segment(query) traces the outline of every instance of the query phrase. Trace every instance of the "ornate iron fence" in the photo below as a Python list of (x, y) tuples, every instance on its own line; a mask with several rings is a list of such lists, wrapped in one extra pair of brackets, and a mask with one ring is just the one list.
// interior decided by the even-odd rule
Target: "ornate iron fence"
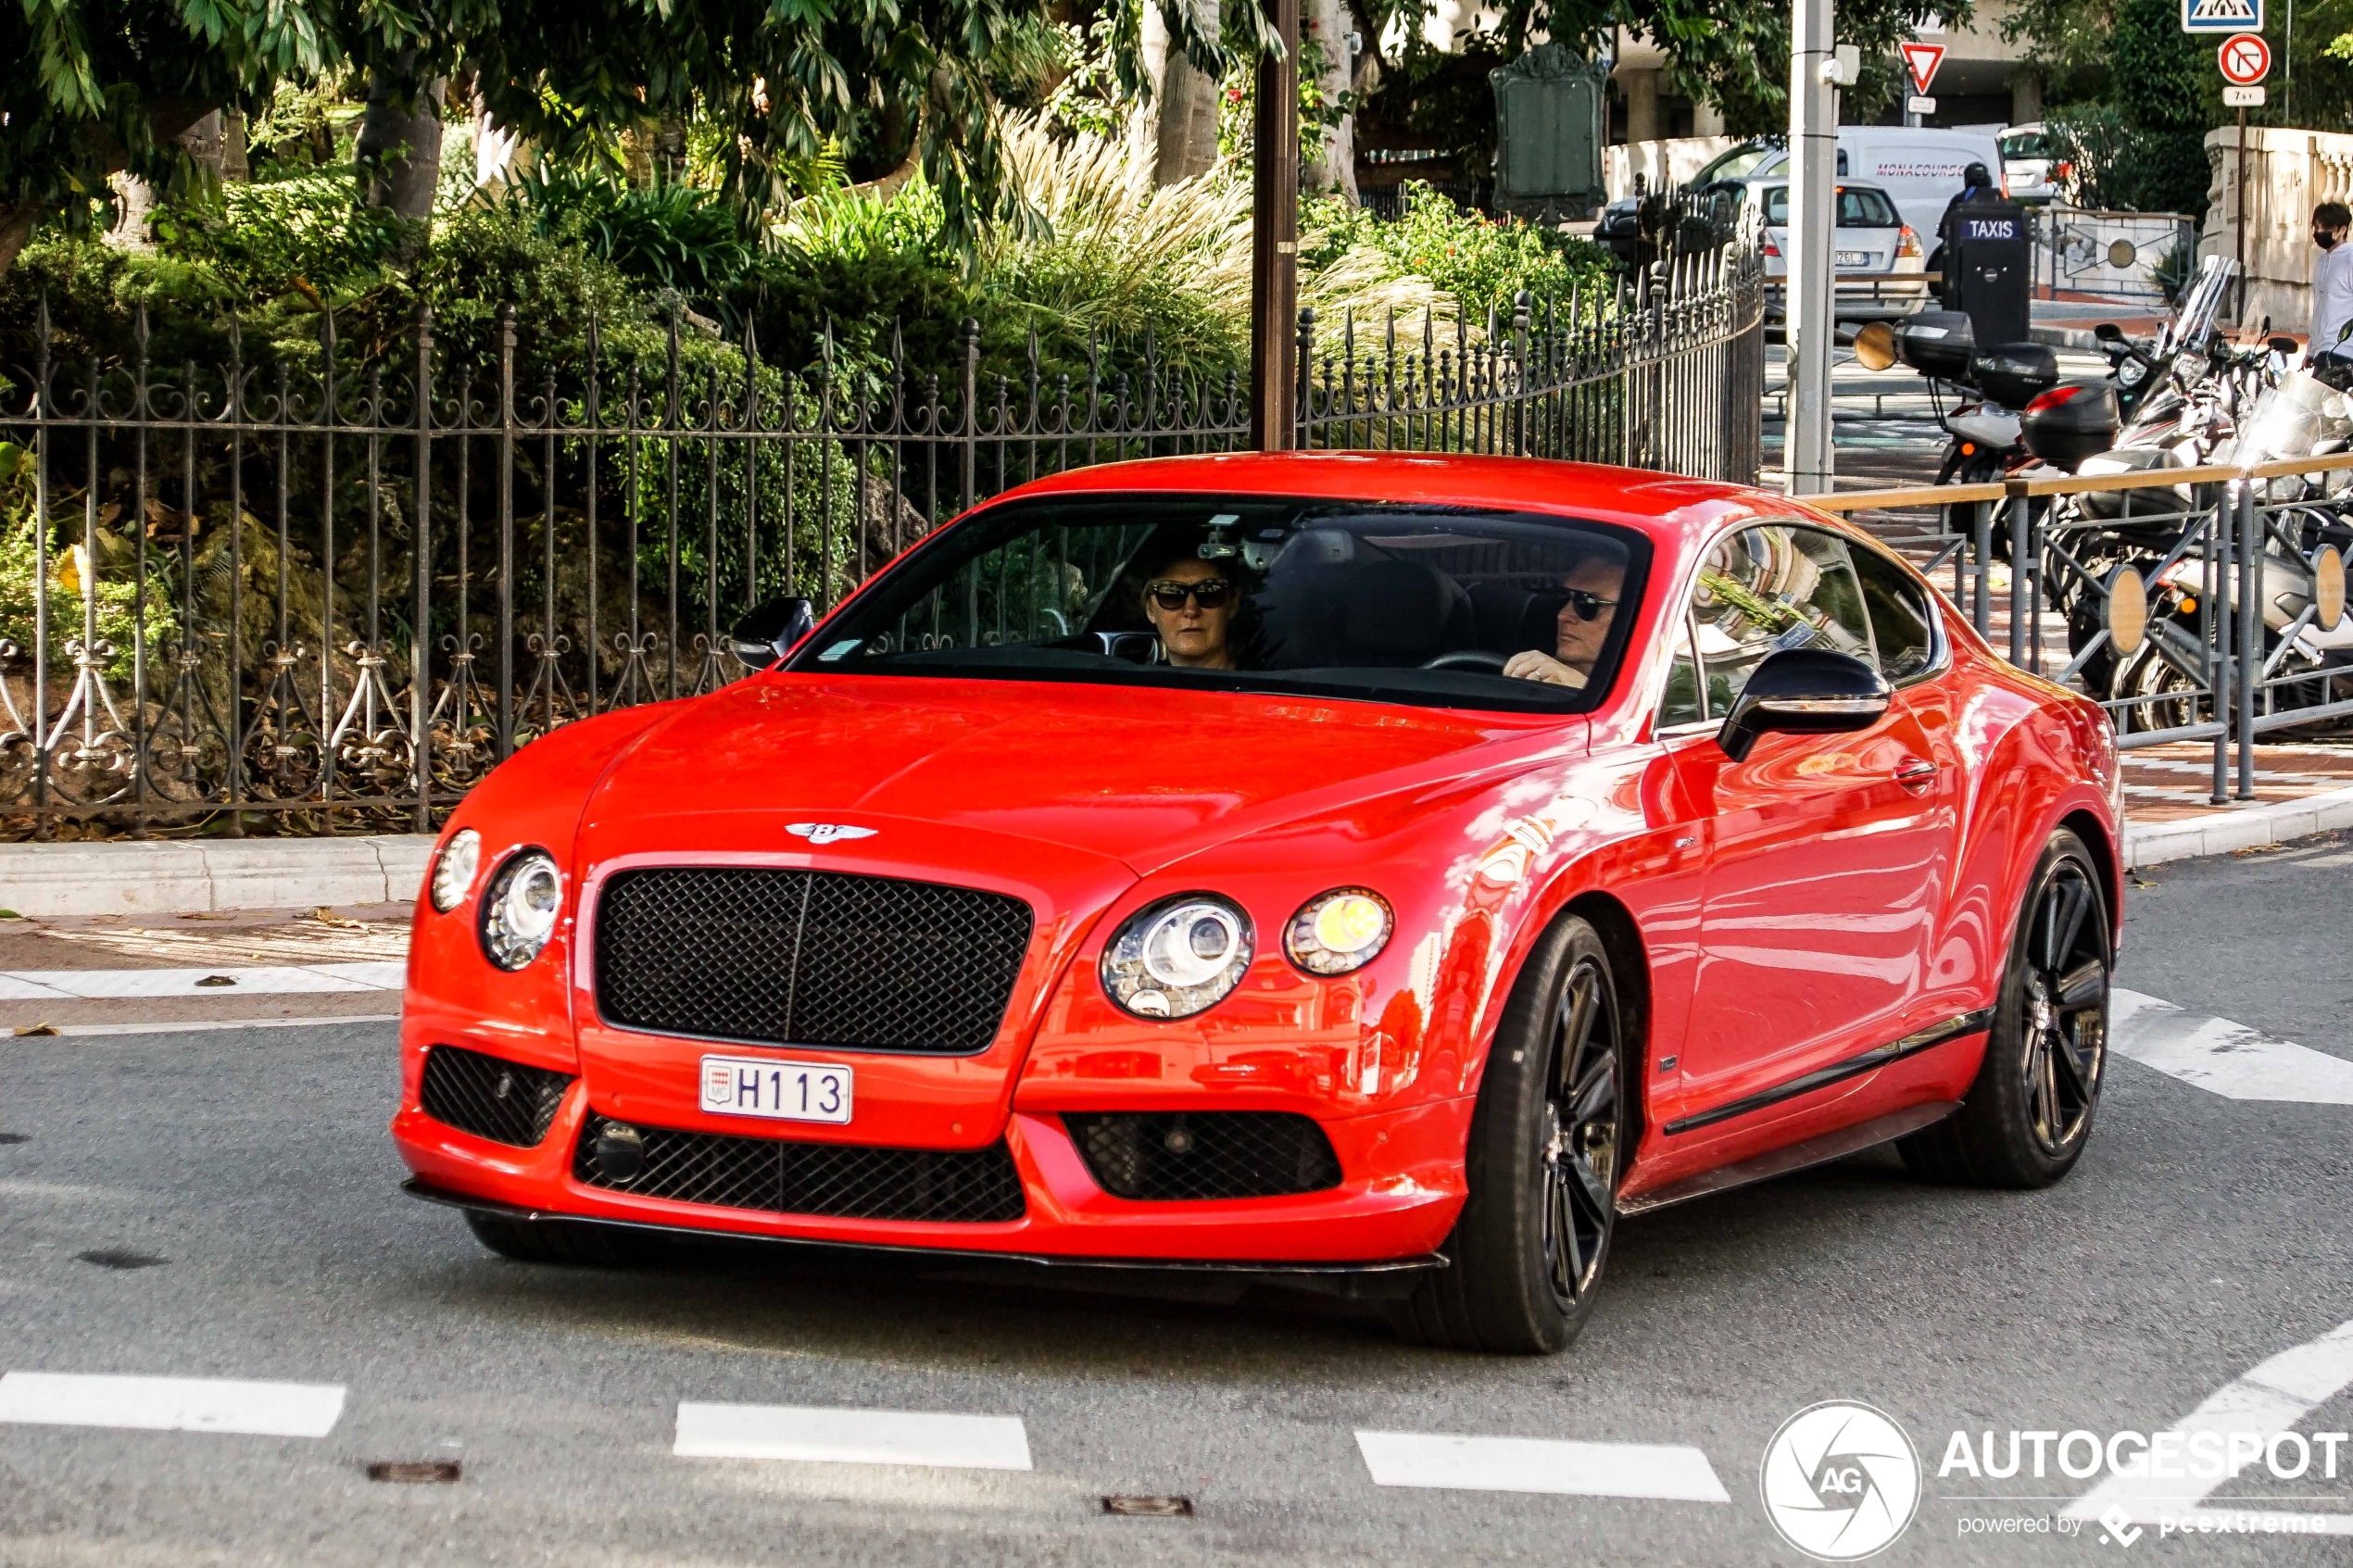
[[(1143, 363), (1072, 376), (984, 376), (976, 324), (966, 322), (960, 376), (915, 376), (899, 357), (831, 355), (796, 373), (761, 362), (757, 347), (671, 330), (658, 352), (625, 354), (597, 343), (574, 364), (522, 360), (510, 313), (487, 363), (445, 363), (426, 316), (385, 356), (356, 360), (323, 317), (315, 368), (246, 365), (235, 345), (220, 367), (152, 365), (143, 320), (128, 363), (61, 362), (44, 310), (34, 363), (0, 387), (0, 440), (21, 449), (13, 474), (0, 474), (0, 834), (420, 830), (515, 747), (561, 723), (617, 707), (701, 693), (740, 674), (721, 631), (754, 602), (797, 593), (828, 605), (882, 562), (955, 513), (1036, 476), (1119, 458), (1236, 449), (1248, 442), (1246, 391), (1231, 374), (1207, 385)], [(1598, 295), (1519, 304), (1510, 319), (1410, 333), (1301, 319), (1298, 445), (1530, 455), (1606, 461), (1747, 482), (1757, 470), (1763, 367), (1761, 270), (1753, 251), (1732, 248), (1676, 260)]]

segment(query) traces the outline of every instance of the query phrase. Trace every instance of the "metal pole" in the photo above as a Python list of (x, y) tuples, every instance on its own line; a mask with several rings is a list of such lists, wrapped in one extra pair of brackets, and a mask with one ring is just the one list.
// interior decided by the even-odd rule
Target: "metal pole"
[(1257, 65), (1253, 160), (1252, 441), (1257, 451), (1287, 451), (1294, 445), (1297, 307), (1298, 58), (1300, 31), (1300, 0), (1267, 0), (1281, 44), (1281, 56), (1262, 56)]
[(2217, 499), (2210, 527), (2204, 583), (2210, 631), (2209, 644), (2210, 675), (2208, 685), (2211, 716), (2217, 727), (2213, 746), (2210, 803), (2218, 806), (2229, 803), (2228, 735), (2235, 672), (2230, 596), (2233, 532), (2224, 508), (2233, 499), (2227, 492)]
[(2022, 488), (2013, 493), (2010, 504), (2010, 583), (2009, 660), (2016, 668), (2026, 668), (2028, 642), (2032, 616), (2028, 602), (2028, 552), (2030, 548), (2030, 502)]
[(1831, 322), (1834, 179), (1836, 149), (1836, 94), (1829, 75), (1834, 64), (1832, 0), (1793, 0), (1790, 89), (1793, 169), (1785, 313), (1789, 391), (1784, 455), (1787, 494), (1797, 495), (1822, 494), (1832, 488), (1830, 373), (1833, 327)]
[(2246, 255), (2247, 193), (2247, 148), (2246, 144), (2247, 110), (2243, 105), (2237, 111), (2237, 151), (2235, 181), (2237, 291), (2234, 322), (2243, 332), (2246, 325), (2247, 293)]
[(2254, 798), (2253, 726), (2256, 686), (2260, 669), (2263, 620), (2263, 572), (2261, 523), (2257, 502), (2255, 481), (2242, 482), (2238, 498), (2239, 546), (2238, 639), (2237, 680), (2235, 686), (2237, 715), (2237, 765), (2236, 797), (2243, 800)]

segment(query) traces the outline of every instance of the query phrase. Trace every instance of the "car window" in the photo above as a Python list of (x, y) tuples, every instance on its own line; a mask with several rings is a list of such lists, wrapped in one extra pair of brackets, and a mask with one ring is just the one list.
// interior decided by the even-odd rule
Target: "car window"
[(1896, 228), (1902, 221), (1893, 206), (1882, 193), (1869, 188), (1843, 187), (1838, 191), (1837, 226), (1843, 228), (1881, 227)]
[(1926, 591), (1897, 564), (1866, 547), (1849, 551), (1859, 583), (1881, 673), (1892, 683), (1901, 683), (1927, 671), (1934, 661), (1934, 626)]
[(1769, 145), (1752, 144), (1736, 147), (1719, 155), (1700, 169), (1690, 183), (1702, 185), (1717, 182), (1742, 180), (1754, 171), (1777, 150)]
[(1789, 220), (1789, 191), (1785, 185), (1768, 188), (1764, 195), (1764, 220), (1769, 226), (1785, 226)]
[(1635, 532), (1579, 520), (1461, 507), (1244, 495), (1089, 494), (1008, 501), (954, 526), (876, 580), (789, 663), (795, 670), (1017, 680), (1079, 681), (1304, 693), (1391, 702), (1538, 711), (1584, 711), (1611, 684), (1639, 605), (1649, 548)]
[(2005, 158), (2046, 158), (2051, 156), (2051, 138), (2044, 132), (2019, 132), (2007, 133), (1998, 138), (2000, 152)]
[(1693, 597), (1693, 613), (1710, 713), (1727, 712), (1756, 665), (1772, 653), (1796, 647), (1824, 647), (1869, 660), (1873, 658), (1869, 621), (1845, 541), (1836, 535), (1810, 528), (1772, 524), (1743, 529), (1720, 539), (1703, 559)]
[(1708, 716), (1700, 683), (1689, 617), (1679, 617), (1673, 633), (1674, 647), (1667, 683), (1656, 721), (1659, 729), (1706, 720)]

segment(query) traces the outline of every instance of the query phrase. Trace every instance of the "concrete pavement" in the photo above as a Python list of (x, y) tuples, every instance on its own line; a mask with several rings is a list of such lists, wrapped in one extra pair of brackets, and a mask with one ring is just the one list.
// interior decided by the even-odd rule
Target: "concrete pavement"
[[(1592, 1330), (1567, 1357), (1518, 1361), (1403, 1348), (1362, 1308), (1201, 1280), (1071, 1280), (801, 1254), (708, 1252), (635, 1271), (526, 1268), (483, 1252), (451, 1213), (402, 1198), (384, 1127), (395, 1097), (388, 1024), (0, 1043), (0, 1370), (38, 1374), (233, 1380), (211, 1415), (335, 1405), (322, 1437), (0, 1422), (0, 1560), (12, 1564), (1000, 1562), (1801, 1562), (1767, 1525), (1756, 1481), (1767, 1441), (1792, 1413), (1826, 1398), (1868, 1400), (1902, 1424), (1928, 1468), (1918, 1519), (1880, 1562), (1931, 1564), (2158, 1559), (2268, 1564), (2344, 1562), (2345, 1538), (2207, 1537), (2166, 1543), (2142, 1524), (2126, 1556), (2091, 1522), (2038, 1532), (2091, 1486), (2053, 1473), (1997, 1482), (1936, 1474), (1954, 1433), (2151, 1431), (2183, 1419), (2301, 1346), (2312, 1365), (2353, 1311), (2353, 1231), (2342, 1220), (2353, 1163), (2353, 1108), (2297, 1099), (2239, 1099), (2135, 1060), (2121, 1038), (2090, 1152), (2070, 1180), (2042, 1194), (1991, 1194), (1920, 1185), (1882, 1152), (1625, 1223)], [(2146, 872), (2133, 888), (2120, 985), (2345, 1062), (2353, 1057), (2331, 909), (2353, 851), (2323, 846)], [(1360, 1432), (1695, 1449), (1725, 1499), (1567, 1495), (1376, 1484)], [(682, 1455), (682, 1407), (729, 1406), (755, 1432), (773, 1409), (994, 1418), (1019, 1423), (1028, 1470)], [(2247, 1511), (2353, 1517), (2353, 1451), (2330, 1477), (2234, 1479), (2206, 1500)], [(2308, 1436), (2353, 1426), (2353, 1399), (2339, 1386), (2290, 1423)], [(455, 1484), (371, 1482), (367, 1464), (452, 1461)], [(1108, 1495), (1185, 1498), (1189, 1516), (1106, 1514)], [(263, 1400), (245, 1382), (297, 1386)]]

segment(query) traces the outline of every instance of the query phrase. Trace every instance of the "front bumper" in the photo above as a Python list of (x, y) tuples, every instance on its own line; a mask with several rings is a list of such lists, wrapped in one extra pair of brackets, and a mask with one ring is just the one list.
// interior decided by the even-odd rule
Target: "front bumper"
[[(1337, 1187), (1290, 1197), (1169, 1201), (1117, 1198), (1097, 1184), (1058, 1115), (1013, 1111), (1001, 1132), (1023, 1191), (1024, 1212), (1018, 1220), (979, 1223), (849, 1218), (729, 1208), (649, 1198), (579, 1181), (573, 1174), (573, 1153), (591, 1110), (585, 1081), (572, 1083), (540, 1143), (526, 1148), (486, 1140), (437, 1121), (422, 1108), (412, 1073), (406, 1098), (390, 1129), (419, 1196), (491, 1212), (614, 1223), (743, 1238), (911, 1250), (1023, 1261), (1125, 1266), (1241, 1267), (1279, 1273), (1429, 1267), (1466, 1196), (1461, 1162), (1471, 1101), (1440, 1100), (1406, 1110), (1318, 1121), (1339, 1160), (1343, 1179)], [(1231, 1103), (1203, 1109), (1254, 1109)]]

